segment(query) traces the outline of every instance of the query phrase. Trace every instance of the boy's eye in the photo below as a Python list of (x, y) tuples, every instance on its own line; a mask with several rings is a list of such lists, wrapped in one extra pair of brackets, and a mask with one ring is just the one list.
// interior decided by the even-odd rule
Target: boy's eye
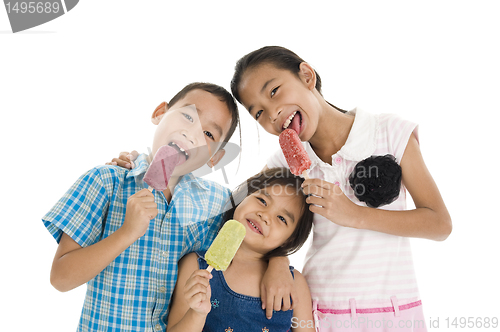
[(256, 113), (255, 117), (257, 121), (258, 120), (260, 116), (263, 111), (264, 110), (260, 110)]
[(258, 200), (266, 206), (267, 206), (267, 204), (265, 200), (259, 197), (256, 197)]
[(287, 225), (287, 224), (286, 220), (283, 216), (279, 215), (278, 218)]
[(279, 86), (275, 88), (271, 91), (271, 97), (273, 97), (276, 93), (279, 88)]
[(210, 138), (210, 139), (215, 140), (214, 136), (209, 132), (208, 131), (204, 131), (204, 134)]
[(184, 117), (190, 121), (191, 122), (193, 122), (193, 118), (188, 114), (184, 113), (182, 113)]

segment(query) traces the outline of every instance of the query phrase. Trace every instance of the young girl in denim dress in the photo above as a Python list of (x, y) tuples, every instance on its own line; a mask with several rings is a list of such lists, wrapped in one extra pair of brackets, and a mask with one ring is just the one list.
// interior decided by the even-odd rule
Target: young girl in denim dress
[(293, 310), (275, 312), (270, 320), (261, 305), (260, 290), (261, 280), (266, 270), (269, 258), (288, 255), (298, 250), (306, 240), (312, 227), (312, 215), (301, 189), (302, 179), (293, 175), (285, 168), (273, 168), (260, 173), (250, 178), (235, 191), (232, 196), (233, 208), (226, 212), (224, 220), (236, 219), (246, 227), (246, 236), (228, 268), (224, 271), (213, 270), (211, 274), (205, 270), (208, 266), (203, 258), (203, 253), (192, 253), (185, 256), (179, 263), (179, 274), (171, 303), (167, 331), (273, 331), (315, 331), (310, 294), (304, 277), (290, 266), (289, 270), (297, 289), (297, 303), (293, 303)]

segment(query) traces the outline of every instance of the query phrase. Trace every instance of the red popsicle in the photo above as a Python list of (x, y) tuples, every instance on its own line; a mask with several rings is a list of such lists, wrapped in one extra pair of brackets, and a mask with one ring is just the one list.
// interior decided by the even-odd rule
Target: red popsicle
[(153, 160), (149, 168), (144, 177), (144, 181), (149, 185), (149, 189), (151, 192), (153, 188), (159, 191), (165, 190), (168, 186), (168, 182), (173, 172), (179, 161), (179, 154), (177, 150), (170, 146), (166, 145), (159, 148), (155, 155)]
[(311, 166), (311, 162), (299, 138), (297, 133), (292, 129), (286, 129), (280, 134), (279, 139), (280, 145), (292, 173), (296, 175), (303, 175), (305, 179), (309, 178), (306, 170)]

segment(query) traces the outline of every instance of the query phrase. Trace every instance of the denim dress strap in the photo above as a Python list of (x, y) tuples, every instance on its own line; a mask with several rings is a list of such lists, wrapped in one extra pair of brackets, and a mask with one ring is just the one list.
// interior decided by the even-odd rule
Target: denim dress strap
[[(235, 331), (249, 332), (290, 331), (293, 317), (293, 310), (273, 312), (273, 316), (270, 320), (266, 318), (266, 312), (261, 307), (261, 301), (260, 297), (255, 297), (237, 293), (232, 290), (227, 284), (222, 271), (212, 270), (213, 277), (210, 281), (211, 291), (211, 302), (212, 308), (207, 317), (203, 332), (218, 331), (237, 332)], [(200, 269), (206, 269), (208, 266), (203, 257), (204, 253), (198, 252), (198, 262)], [(293, 267), (290, 265), (290, 270), (293, 276)]]

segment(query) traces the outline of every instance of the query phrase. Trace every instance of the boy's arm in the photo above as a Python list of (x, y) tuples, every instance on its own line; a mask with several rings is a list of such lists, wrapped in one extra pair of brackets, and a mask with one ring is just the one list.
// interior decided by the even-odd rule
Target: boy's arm
[(119, 255), (134, 242), (145, 233), (149, 225), (149, 221), (155, 217), (157, 213), (156, 205), (153, 194), (146, 189), (144, 189), (131, 196), (128, 200), (125, 220), (122, 226), (112, 234), (100, 241), (92, 245), (86, 247), (82, 247), (68, 235), (63, 233), (53, 261), (50, 280), (52, 285), (58, 290), (64, 292), (79, 286), (87, 282), (93, 278), (105, 268)]
[[(179, 260), (178, 275), (175, 288), (171, 299), (168, 319), (167, 332), (186, 331), (202, 331), (206, 321), (206, 317), (210, 309), (210, 291), (208, 278), (212, 276), (208, 271), (199, 269), (196, 253), (191, 253)], [(205, 306), (205, 310), (200, 310), (201, 312), (192, 309), (191, 306)], [(193, 277), (195, 273), (199, 274)]]
[(266, 316), (268, 319), (272, 318), (273, 310), (277, 311), (282, 310), (286, 311), (295, 308), (299, 301), (295, 284), (289, 269), (289, 259), (286, 257), (272, 257), (269, 261), (268, 269), (264, 275), (261, 285), (261, 292), (262, 308), (266, 310)]
[(63, 233), (53, 261), (50, 278), (51, 283), (58, 291), (65, 292), (75, 288), (91, 280), (107, 266), (133, 242), (131, 238), (119, 229), (117, 231), (106, 238), (93, 245), (83, 248), (68, 235)]
[(297, 290), (297, 299), (299, 299), (298, 303), (294, 305), (293, 317), (292, 324), (292, 332), (304, 331), (315, 332), (314, 320), (312, 312), (312, 301), (309, 288), (306, 281), (304, 277), (301, 273), (294, 269), (294, 275), (295, 287)]

